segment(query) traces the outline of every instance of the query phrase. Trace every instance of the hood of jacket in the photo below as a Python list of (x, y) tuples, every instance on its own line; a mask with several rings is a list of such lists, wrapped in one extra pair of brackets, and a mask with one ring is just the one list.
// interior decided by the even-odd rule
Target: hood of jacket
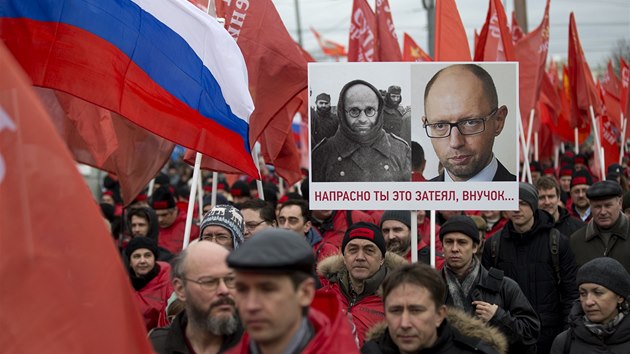
[[(452, 308), (448, 308), (446, 318), (449, 324), (463, 335), (484, 341), (495, 349), (498, 353), (506, 353), (508, 349), (508, 342), (504, 334), (498, 329), (490, 326), (480, 320), (468, 315), (460, 309)], [(380, 322), (371, 328), (366, 334), (366, 341), (374, 340), (383, 336), (387, 330), (387, 322)]]
[[(148, 233), (146, 236), (158, 243), (159, 227), (155, 211), (151, 208), (146, 207), (142, 207), (137, 209), (149, 220), (149, 228)], [(127, 232), (132, 236), (131, 225), (131, 216), (128, 212), (125, 219), (126, 224), (125, 225)]]

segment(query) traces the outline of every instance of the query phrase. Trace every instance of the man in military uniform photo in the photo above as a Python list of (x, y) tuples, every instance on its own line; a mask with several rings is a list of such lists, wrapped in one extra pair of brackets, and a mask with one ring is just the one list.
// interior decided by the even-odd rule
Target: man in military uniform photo
[(374, 86), (364, 80), (353, 80), (345, 85), (340, 93), (337, 107), (339, 122), (339, 128), (333, 137), (322, 140), (312, 151), (312, 160), (313, 182), (328, 182), (389, 181), (410, 181), (411, 169), (411, 151), (409, 145), (401, 138), (386, 132), (383, 128), (384, 120), (383, 112), (384, 108), (384, 101), (379, 92)]
[(337, 130), (339, 123), (336, 114), (333, 114), (331, 104), (330, 105), (331, 98), (329, 94), (325, 93), (320, 93), (316, 98), (316, 109), (311, 111), (311, 136), (312, 144), (315, 145), (325, 138), (329, 138), (334, 135)]
[(402, 98), (401, 95), (401, 87), (392, 85), (388, 89), (385, 98), (385, 105), (383, 114), (384, 118), (384, 124), (383, 129), (387, 132), (402, 137), (403, 116), (405, 112), (404, 108), (400, 106)]

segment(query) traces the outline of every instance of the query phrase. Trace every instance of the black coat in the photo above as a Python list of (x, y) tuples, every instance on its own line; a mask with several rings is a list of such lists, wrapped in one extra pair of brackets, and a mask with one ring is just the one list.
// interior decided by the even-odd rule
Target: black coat
[[(488, 268), (493, 266), (504, 271), (505, 275), (516, 281), (538, 315), (540, 320), (542, 329), (537, 346), (540, 352), (548, 351), (555, 336), (563, 330), (568, 320), (568, 315), (571, 309), (573, 301), (578, 298), (576, 279), (577, 268), (574, 255), (570, 248), (568, 236), (560, 234), (558, 253), (561, 279), (556, 279), (557, 275), (554, 269), (549, 240), (550, 232), (554, 225), (553, 217), (545, 211), (538, 209), (534, 212), (534, 224), (530, 230), (522, 234), (515, 231), (512, 221), (509, 221), (501, 231), (492, 237), (501, 237), (495, 266), (493, 261), (491, 247), (485, 247), (483, 255), (482, 264)], [(487, 245), (491, 244), (493, 240), (489, 239)]]
[[(584, 313), (579, 302), (576, 302), (570, 316), (570, 329), (559, 334), (554, 341), (552, 346), (551, 353), (556, 354), (565, 353), (565, 349), (567, 349), (566, 353), (577, 354), (605, 353), (618, 354), (625, 354), (630, 353), (630, 320), (627, 315), (618, 325), (614, 333), (610, 336), (604, 339), (598, 337), (588, 330), (584, 324)], [(568, 339), (571, 343), (566, 343)]]
[[(529, 353), (536, 354), (536, 344), (540, 331), (540, 322), (536, 313), (516, 282), (508, 277), (504, 277), (501, 270), (493, 270), (489, 273), (486, 269), (482, 267), (479, 276), (468, 297), (469, 302), (480, 300), (492, 304), (498, 305), (498, 309), (488, 324), (500, 330), (506, 337), (509, 343), (509, 353), (516, 353), (520, 354)], [(447, 290), (446, 304), (452, 307), (453, 301), (451, 294)], [(469, 314), (474, 315), (474, 312)]]
[[(190, 354), (184, 333), (188, 321), (187, 316), (185, 311), (182, 311), (173, 321), (170, 326), (154, 329), (148, 335), (154, 350), (158, 354)], [(239, 323), (239, 327), (235, 333), (229, 336), (225, 336), (222, 344), (218, 353), (222, 353), (234, 346), (240, 341), (243, 333), (243, 328)]]
[[(498, 165), (497, 170), (494, 176), (492, 181), (510, 181), (508, 182), (516, 181), (516, 176), (510, 173), (501, 162), (497, 160)], [(443, 182), (445, 177), (444, 176), (444, 171), (443, 173), (431, 179), (430, 181), (438, 181)]]
[(559, 216), (558, 220), (555, 223), (554, 227), (560, 231), (561, 233), (570, 237), (572, 234), (586, 225), (583, 221), (570, 215), (567, 209), (562, 207), (558, 206)]

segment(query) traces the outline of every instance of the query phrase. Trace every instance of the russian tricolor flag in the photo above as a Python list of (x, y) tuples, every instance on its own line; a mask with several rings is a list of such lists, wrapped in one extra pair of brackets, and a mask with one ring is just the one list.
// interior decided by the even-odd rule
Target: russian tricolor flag
[(251, 157), (248, 142), (248, 119), (254, 108), (248, 88), (247, 70), (241, 53), (236, 43), (218, 22), (183, 0), (3, 0), (0, 6), (0, 37), (30, 76), (34, 85), (64, 91), (117, 113), (160, 136), (217, 159), (253, 176), (258, 174)]

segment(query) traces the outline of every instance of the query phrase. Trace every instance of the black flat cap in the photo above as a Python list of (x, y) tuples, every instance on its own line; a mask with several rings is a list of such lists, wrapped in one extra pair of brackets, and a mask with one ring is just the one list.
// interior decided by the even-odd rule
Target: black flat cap
[(589, 187), (586, 193), (587, 197), (591, 200), (596, 200), (607, 199), (615, 197), (621, 197), (623, 193), (622, 189), (618, 182), (614, 181), (607, 180), (595, 183)]
[(311, 274), (313, 273), (315, 261), (312, 248), (303, 236), (292, 231), (275, 228), (269, 228), (258, 233), (253, 237), (244, 243), (237, 249), (231, 252), (227, 259), (228, 266), (237, 270), (266, 273), (275, 273), (288, 272), (296, 270)]

